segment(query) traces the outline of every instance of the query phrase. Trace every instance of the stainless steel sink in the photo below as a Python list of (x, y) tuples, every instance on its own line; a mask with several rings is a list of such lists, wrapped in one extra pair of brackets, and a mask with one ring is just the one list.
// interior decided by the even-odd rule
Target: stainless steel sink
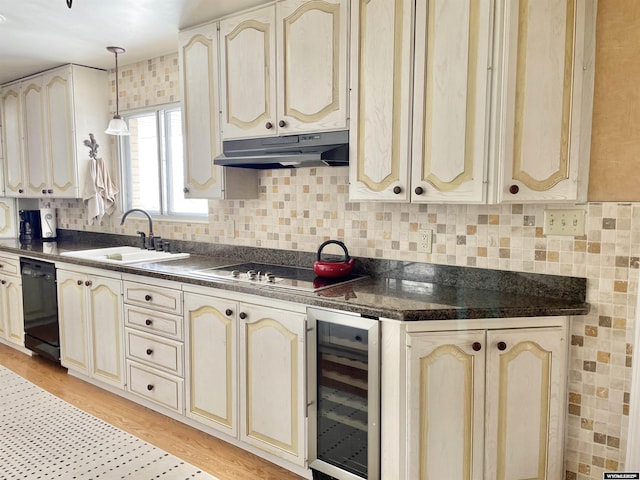
[(60, 255), (106, 263), (125, 265), (129, 264), (159, 262), (179, 259), (189, 257), (190, 253), (171, 253), (162, 251), (146, 250), (130, 246), (122, 246), (118, 247), (113, 247), (83, 250), (64, 252)]

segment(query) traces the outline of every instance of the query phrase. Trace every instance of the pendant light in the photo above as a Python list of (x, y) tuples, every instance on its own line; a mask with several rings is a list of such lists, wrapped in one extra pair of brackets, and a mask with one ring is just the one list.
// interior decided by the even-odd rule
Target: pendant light
[(113, 46), (109, 46), (105, 48), (115, 55), (115, 82), (116, 104), (116, 112), (113, 118), (109, 123), (108, 127), (105, 131), (106, 134), (124, 136), (130, 135), (126, 122), (121, 117), (119, 114), (119, 99), (118, 76), (118, 54), (121, 54), (125, 52), (124, 48)]

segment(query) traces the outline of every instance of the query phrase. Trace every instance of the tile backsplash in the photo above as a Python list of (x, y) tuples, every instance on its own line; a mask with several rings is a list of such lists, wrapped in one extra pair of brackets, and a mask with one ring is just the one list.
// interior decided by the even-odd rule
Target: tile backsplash
[[(155, 233), (165, 238), (313, 252), (325, 238), (343, 239), (353, 256), (392, 259), (586, 277), (588, 281), (587, 301), (592, 305), (590, 315), (575, 317), (572, 323), (570, 345), (567, 436), (565, 458), (567, 480), (601, 479), (603, 471), (616, 471), (624, 467), (629, 412), (632, 346), (640, 261), (640, 204), (592, 203), (575, 206), (586, 211), (586, 234), (580, 237), (548, 237), (542, 234), (544, 210), (568, 206), (538, 205), (420, 205), (348, 201), (348, 169), (324, 167), (306, 169), (261, 171), (259, 199), (240, 201), (209, 201), (209, 217), (201, 222), (155, 222)], [(177, 53), (121, 68), (122, 110), (179, 100)], [(101, 226), (87, 224), (82, 201), (57, 200), (51, 203), (57, 210), (59, 228), (134, 235), (136, 230), (146, 229), (146, 221), (129, 218), (125, 226), (119, 226), (119, 218), (105, 218)], [(416, 252), (419, 229), (430, 229), (434, 232), (432, 254)], [(235, 239), (226, 236), (230, 222), (234, 222)]]

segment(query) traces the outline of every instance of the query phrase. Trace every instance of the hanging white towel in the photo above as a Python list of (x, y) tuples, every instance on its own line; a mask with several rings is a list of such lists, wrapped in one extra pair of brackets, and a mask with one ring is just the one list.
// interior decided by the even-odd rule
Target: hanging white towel
[(89, 160), (89, 165), (83, 191), (83, 200), (86, 206), (88, 224), (93, 225), (95, 223), (99, 224), (105, 214), (110, 215), (116, 210), (116, 195), (119, 192), (111, 180), (110, 175), (105, 163), (102, 158), (92, 159)]

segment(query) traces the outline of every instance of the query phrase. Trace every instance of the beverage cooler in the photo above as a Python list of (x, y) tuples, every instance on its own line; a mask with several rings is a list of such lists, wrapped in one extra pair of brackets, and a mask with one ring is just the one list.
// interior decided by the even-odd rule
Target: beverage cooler
[(379, 321), (329, 310), (308, 308), (308, 409), (309, 431), (309, 464), (315, 480), (378, 480), (380, 476), (380, 387)]

